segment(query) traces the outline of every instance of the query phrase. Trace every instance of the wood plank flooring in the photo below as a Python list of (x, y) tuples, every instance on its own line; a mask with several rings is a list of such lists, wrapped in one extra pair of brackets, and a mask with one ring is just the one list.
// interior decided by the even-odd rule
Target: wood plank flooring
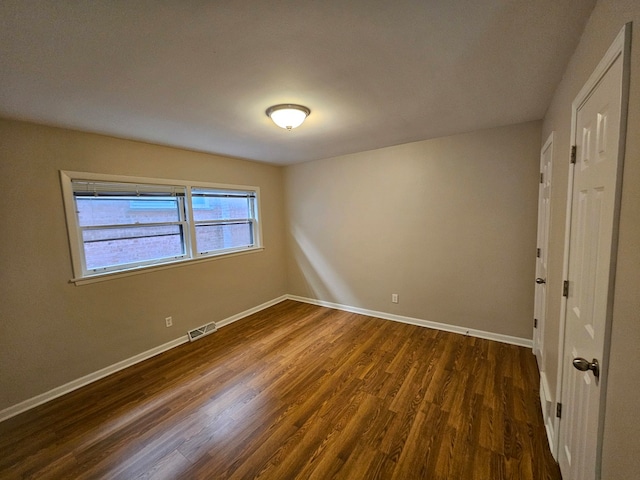
[(561, 479), (548, 448), (539, 407), (537, 367), (529, 349), (294, 302), (286, 301), (226, 327), (192, 344), (185, 344), (0, 424), (0, 478), (5, 479), (161, 479), (421, 479), (440, 480)]

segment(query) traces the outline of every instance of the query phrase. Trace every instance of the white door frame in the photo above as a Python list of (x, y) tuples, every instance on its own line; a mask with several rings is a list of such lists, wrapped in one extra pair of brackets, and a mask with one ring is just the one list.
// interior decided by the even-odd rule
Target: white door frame
[[(576, 144), (577, 114), (579, 107), (584, 103), (603, 76), (618, 57), (622, 55), (623, 64), (620, 131), (618, 154), (618, 168), (621, 169), (625, 153), (627, 113), (628, 107), (630, 68), (631, 23), (626, 23), (596, 68), (578, 94), (572, 104), (571, 131), (571, 147)], [(601, 394), (596, 459), (596, 478), (600, 479), (601, 467), (602, 439), (604, 423), (604, 413), (606, 409), (606, 397), (608, 365), (610, 346), (611, 320), (613, 307), (613, 293), (615, 277), (615, 262), (618, 240), (618, 231), (617, 226), (619, 222), (622, 176), (620, 173), (617, 177), (614, 219), (614, 229), (612, 243), (612, 259), (604, 343), (604, 352), (601, 364)], [(560, 314), (556, 396), (557, 403), (562, 403), (562, 397), (564, 374), (565, 368), (573, 368), (572, 365), (563, 365), (565, 340), (567, 297), (561, 295), (561, 309)], [(563, 265), (563, 280), (567, 280), (569, 273), (569, 249), (571, 237), (572, 203), (575, 165), (571, 163), (569, 168)], [(554, 457), (558, 459), (559, 437), (559, 431), (562, 426), (561, 419), (556, 416), (555, 421)]]

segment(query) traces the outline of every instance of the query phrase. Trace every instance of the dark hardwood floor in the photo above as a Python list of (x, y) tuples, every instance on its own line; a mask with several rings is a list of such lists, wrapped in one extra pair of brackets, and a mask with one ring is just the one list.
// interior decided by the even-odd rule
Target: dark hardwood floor
[(75, 479), (86, 478), (147, 479), (332, 479), (561, 479), (548, 448), (539, 407), (537, 366), (530, 349), (287, 301), (225, 327), (195, 343), (185, 344), (0, 424), (0, 478)]

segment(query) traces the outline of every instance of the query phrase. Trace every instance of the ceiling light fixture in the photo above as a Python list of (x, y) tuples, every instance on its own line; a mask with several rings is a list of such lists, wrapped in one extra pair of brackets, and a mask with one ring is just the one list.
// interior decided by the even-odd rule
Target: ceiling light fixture
[(301, 125), (310, 113), (310, 109), (301, 105), (291, 104), (280, 104), (269, 107), (266, 111), (267, 116), (269, 116), (276, 125), (282, 128), (289, 130), (296, 128)]

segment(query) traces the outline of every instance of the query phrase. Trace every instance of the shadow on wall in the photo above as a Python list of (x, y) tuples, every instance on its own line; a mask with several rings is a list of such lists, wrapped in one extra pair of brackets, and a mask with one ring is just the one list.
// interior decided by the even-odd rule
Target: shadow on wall
[(328, 260), (310, 239), (297, 226), (292, 226), (291, 231), (293, 256), (299, 271), (306, 284), (308, 295), (315, 299), (351, 306), (358, 306), (359, 302), (347, 284)]

